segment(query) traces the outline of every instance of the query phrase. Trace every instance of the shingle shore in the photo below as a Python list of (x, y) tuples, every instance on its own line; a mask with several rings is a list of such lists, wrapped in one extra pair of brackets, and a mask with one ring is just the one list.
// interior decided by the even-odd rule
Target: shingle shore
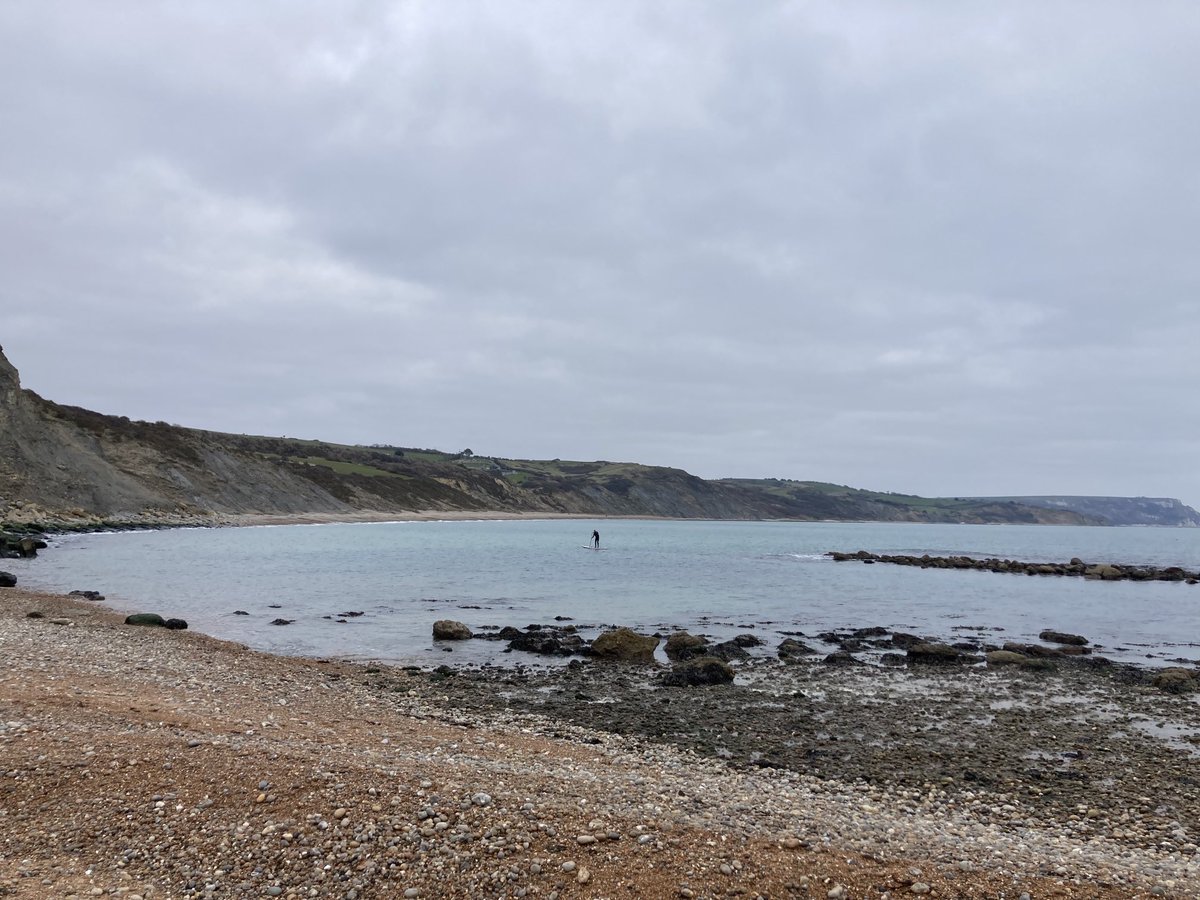
[[(1018, 793), (890, 777), (850, 779), (700, 755), (666, 735), (618, 734), (564, 714), (570, 696), (541, 709), (527, 697), (556, 690), (550, 681), (503, 684), (497, 672), (444, 678), (429, 673), (268, 656), (200, 635), (124, 626), (115, 613), (64, 598), (6, 588), (0, 598), (0, 897), (251, 897), (867, 897), (1186, 897), (1200, 894), (1194, 824), (1172, 814), (1200, 780), (1200, 763), (1184, 746), (1164, 757), (1178, 795), (1147, 798), (1148, 807), (1090, 809), (1086, 797), (1073, 815), (1050, 819)], [(846, 672), (843, 689), (811, 697), (832, 730), (863, 710), (866, 673)], [(875, 716), (920, 721), (926, 712), (921, 679), (913, 677), (902, 704), (875, 705)], [(1179, 727), (1195, 726), (1199, 705), (1189, 698), (1147, 696), (1153, 710), (1177, 710)], [(1130, 759), (1098, 760), (1091, 778), (1125, 778)], [(706, 708), (695, 700), (719, 689), (675, 689), (668, 706)], [(768, 675), (758, 689), (764, 708), (781, 697)], [(590, 690), (616, 685), (614, 670), (596, 670)], [(605, 704), (609, 697), (574, 700), (580, 709)], [(1029, 729), (1053, 727), (1053, 716), (1034, 717)]]

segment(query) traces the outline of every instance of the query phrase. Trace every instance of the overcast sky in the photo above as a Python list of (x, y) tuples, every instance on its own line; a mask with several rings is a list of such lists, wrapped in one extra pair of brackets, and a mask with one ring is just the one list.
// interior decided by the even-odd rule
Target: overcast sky
[(629, 460), (682, 467), (702, 476), (779, 476), (933, 495), (1069, 493), (1175, 496), (1200, 507), (1200, 5), (1188, 2), (1127, 3), (655, 2), (146, 2), (40, 2), (0, 4), (0, 343), (28, 386), (51, 399), (111, 413), (221, 430), (526, 457)]

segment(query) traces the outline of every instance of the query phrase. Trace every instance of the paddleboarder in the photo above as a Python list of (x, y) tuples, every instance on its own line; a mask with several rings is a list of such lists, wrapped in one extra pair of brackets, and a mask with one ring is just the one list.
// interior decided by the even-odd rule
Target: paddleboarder
[(591, 541), (593, 548), (597, 550), (600, 549), (600, 536), (598, 530), (594, 530), (592, 536)]

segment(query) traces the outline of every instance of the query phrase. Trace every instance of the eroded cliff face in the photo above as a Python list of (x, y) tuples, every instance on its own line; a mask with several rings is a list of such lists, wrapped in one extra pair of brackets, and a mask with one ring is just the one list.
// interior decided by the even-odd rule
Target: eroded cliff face
[(0, 347), (0, 411), (13, 403), (20, 391), (20, 384), (19, 375), (17, 371), (4, 354), (3, 347)]
[(186, 524), (214, 523), (235, 515), (432, 511), (492, 511), (734, 519), (1052, 522), (1090, 524), (1094, 521), (1076, 512), (995, 501), (931, 503), (846, 489), (840, 497), (795, 482), (700, 479), (682, 470), (623, 463), (502, 460), (397, 448), (356, 447), (202, 431), (159, 423), (140, 422), (53, 403), (22, 387), (18, 373), (0, 349), (0, 522), (56, 527), (121, 523)]

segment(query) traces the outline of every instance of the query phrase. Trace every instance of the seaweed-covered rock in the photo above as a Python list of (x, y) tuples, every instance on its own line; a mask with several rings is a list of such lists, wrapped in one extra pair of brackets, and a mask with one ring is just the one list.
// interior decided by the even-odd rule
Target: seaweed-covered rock
[(1178, 694), (1188, 693), (1197, 689), (1200, 685), (1197, 680), (1196, 673), (1191, 670), (1175, 667), (1171, 667), (1158, 672), (1152, 679), (1152, 684), (1164, 692)]
[(725, 662), (714, 657), (700, 657), (676, 665), (662, 676), (663, 684), (669, 686), (701, 686), (727, 684), (734, 680), (734, 670)]
[(729, 640), (713, 645), (707, 649), (708, 654), (716, 658), (727, 661), (744, 660), (750, 658), (750, 653), (741, 645), (734, 640)]
[(856, 658), (849, 652), (845, 650), (840, 650), (826, 656), (822, 661), (823, 664), (833, 666), (856, 666), (867, 665), (863, 661)]
[(640, 634), (627, 627), (620, 627), (599, 635), (591, 644), (591, 653), (598, 658), (612, 661), (644, 663), (653, 662), (653, 654), (660, 640), (657, 636)]
[(780, 659), (787, 661), (794, 660), (801, 656), (814, 654), (816, 651), (806, 644), (794, 638), (784, 638), (779, 645), (777, 649), (777, 654)]
[(1018, 665), (1030, 659), (1025, 655), (1018, 652), (1007, 650), (996, 650), (987, 653), (986, 656), (987, 665), (992, 666)]
[(1039, 640), (1065, 645), (1083, 646), (1089, 643), (1087, 639), (1079, 635), (1060, 632), (1048, 629), (1042, 631), (1039, 635)]
[(166, 627), (166, 622), (162, 616), (152, 613), (139, 613), (127, 616), (125, 620), (125, 624), (130, 625), (160, 627)]
[(669, 660), (680, 662), (706, 655), (708, 648), (707, 638), (684, 631), (680, 631), (670, 634), (665, 643), (664, 650)]
[(1060, 649), (1037, 644), (1029, 644), (1013, 642), (1005, 642), (1002, 649), (1031, 657), (1045, 659), (1055, 659), (1060, 658), (1064, 655)]
[(761, 638), (749, 633), (742, 633), (732, 637), (731, 642), (742, 648), (761, 646), (764, 642)]
[(907, 652), (907, 661), (911, 664), (934, 665), (960, 665), (968, 663), (977, 662), (978, 658), (946, 644), (942, 643), (922, 643), (909, 648)]
[[(539, 627), (532, 630), (517, 633), (509, 639), (508, 649), (550, 656), (571, 656), (584, 650), (583, 640), (575, 633), (551, 628), (543, 629)], [(500, 632), (502, 637), (510, 630), (506, 628)]]
[(457, 641), (470, 639), (473, 635), (469, 627), (461, 622), (443, 619), (434, 622), (432, 628), (432, 635), (434, 640), (444, 640)]

